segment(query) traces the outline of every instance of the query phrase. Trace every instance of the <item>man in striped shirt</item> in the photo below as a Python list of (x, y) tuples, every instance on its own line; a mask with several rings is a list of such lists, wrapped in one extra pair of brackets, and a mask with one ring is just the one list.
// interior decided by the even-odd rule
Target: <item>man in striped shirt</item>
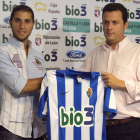
[(44, 61), (43, 57), (41, 54), (31, 47), (31, 41), (27, 40), (33, 28), (34, 24), (34, 14), (31, 8), (27, 6), (23, 5), (19, 5), (13, 9), (10, 19), (10, 25), (12, 30), (13, 36), (9, 38), (8, 42), (1, 45), (0, 48), (0, 89), (1, 93), (0, 100), (0, 140), (19, 140), (17, 139), (24, 140), (24, 139), (33, 140), (35, 137), (38, 140), (44, 140), (43, 136), (45, 133), (45, 125), (42, 121), (37, 115), (37, 108), (39, 96), (40, 83), (45, 72)]

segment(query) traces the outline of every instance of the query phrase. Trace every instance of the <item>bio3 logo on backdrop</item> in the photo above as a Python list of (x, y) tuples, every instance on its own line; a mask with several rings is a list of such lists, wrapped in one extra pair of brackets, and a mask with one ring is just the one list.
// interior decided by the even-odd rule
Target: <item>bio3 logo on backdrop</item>
[(49, 24), (49, 22), (45, 22), (43, 18), (42, 21), (40, 21), (36, 19), (35, 22), (35, 29), (37, 30), (41, 30), (39, 29), (44, 30), (57, 30), (58, 26), (57, 25), (57, 18), (53, 18)]
[(13, 9), (13, 8), (17, 6), (17, 4), (13, 4), (12, 1), (7, 2), (9, 1), (2, 1), (2, 7), (3, 11), (10, 11), (10, 13)]
[(67, 37), (69, 36), (65, 36), (65, 45), (68, 46), (72, 46), (73, 47), (74, 46), (79, 47), (77, 46), (84, 47), (86, 46), (86, 35), (83, 35), (79, 38), (81, 39), (77, 39), (73, 37), (75, 36)]
[(135, 42), (139, 44), (140, 44), (140, 37), (136, 37)]
[(11, 34), (8, 35), (10, 36), (7, 36), (4, 34), (2, 34), (2, 43), (5, 43), (9, 40), (7, 39), (13, 35)]
[(86, 16), (87, 15), (86, 4), (81, 4), (83, 5), (79, 8), (76, 8), (73, 4), (72, 6), (68, 5), (65, 6), (65, 11), (66, 15), (77, 16)]
[(94, 25), (94, 32), (103, 32), (103, 27), (101, 22), (99, 26), (99, 24), (95, 22)]
[(44, 56), (44, 60), (48, 62), (49, 61), (53, 62), (57, 61), (57, 49), (53, 49), (51, 52), (51, 54), (44, 54), (44, 51), (42, 51), (42, 53)]
[(13, 9), (15, 7), (20, 4), (22, 5), (26, 5), (26, 2), (22, 0), (22, 1), (19, 2), (19, 4), (13, 4), (12, 1), (2, 1), (2, 10), (6, 12), (6, 11), (10, 11), (10, 13)]
[(140, 8), (138, 8), (133, 12), (131, 12), (130, 9), (127, 9), (128, 17), (128, 19), (140, 19)]

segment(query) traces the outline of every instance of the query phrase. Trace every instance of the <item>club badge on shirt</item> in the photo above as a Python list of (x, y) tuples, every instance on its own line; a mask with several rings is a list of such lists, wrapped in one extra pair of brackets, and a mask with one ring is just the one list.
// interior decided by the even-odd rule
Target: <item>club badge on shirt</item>
[(88, 88), (87, 95), (90, 99), (93, 93), (92, 88)]
[(35, 62), (33, 62), (36, 66), (38, 69), (38, 70), (42, 70), (43, 68), (41, 61), (39, 59), (35, 57)]

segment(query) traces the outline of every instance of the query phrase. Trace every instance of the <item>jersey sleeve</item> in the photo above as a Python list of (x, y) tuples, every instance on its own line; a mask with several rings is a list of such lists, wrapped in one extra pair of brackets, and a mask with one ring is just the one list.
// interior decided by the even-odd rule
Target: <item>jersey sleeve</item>
[(113, 89), (112, 89), (108, 87), (107, 86), (105, 93), (104, 108), (104, 112), (109, 113), (109, 117), (112, 118), (117, 114), (116, 105), (114, 93)]
[(40, 96), (38, 110), (38, 114), (40, 117), (44, 117), (42, 116), (46, 115), (47, 111), (47, 107), (48, 93), (48, 83), (47, 76), (46, 73), (42, 81), (40, 93)]

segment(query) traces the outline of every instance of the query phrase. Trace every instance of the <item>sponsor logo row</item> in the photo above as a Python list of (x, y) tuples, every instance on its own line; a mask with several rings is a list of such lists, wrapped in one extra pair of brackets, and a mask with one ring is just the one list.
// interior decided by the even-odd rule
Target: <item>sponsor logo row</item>
[[(87, 38), (85, 34), (82, 35), (82, 36), (77, 39), (78, 38), (74, 38), (74, 36), (70, 36), (72, 37), (65, 36), (64, 40), (65, 42), (65, 46), (68, 47), (86, 47), (87, 43), (86, 38)], [(53, 45), (59, 45), (59, 41), (57, 41), (61, 39), (61, 37), (59, 36), (49, 36), (43, 35), (43, 38), (42, 37), (42, 35), (40, 35), (39, 33), (35, 35), (35, 43), (38, 47), (39, 46), (42, 44), (42, 40), (43, 39), (47, 39), (44, 42), (44, 44)], [(104, 44), (105, 40), (105, 39), (99, 36), (95, 36), (93, 39), (94, 45), (100, 45)], [(2, 43), (3, 43), (7, 42), (9, 37), (12, 36), (10, 33), (8, 38), (5, 34), (2, 34)], [(128, 30), (125, 31), (125, 34), (131, 34), (128, 32), (131, 32), (131, 27), (128, 27)], [(135, 40), (135, 42), (140, 44), (140, 37), (136, 37)], [(140, 29), (140, 25), (133, 25), (139, 27)], [(136, 31), (134, 32), (137, 32), (137, 29), (135, 29)], [(133, 26), (132, 24), (131, 26)]]
[[(59, 8), (58, 4), (56, 3), (51, 3), (47, 5), (47, 4), (39, 2), (34, 3), (33, 5), (35, 12), (45, 12), (53, 14), (60, 14), (60, 10), (55, 8)], [(70, 16), (68, 15), (75, 16), (86, 16), (87, 14), (87, 4), (81, 4), (81, 6), (77, 7), (73, 5), (64, 5), (65, 9), (65, 15)], [(6, 1), (2, 1), (2, 9), (4, 12), (9, 11), (11, 12), (14, 7), (18, 5), (17, 4), (13, 4), (12, 1), (9, 1), (9, 3)], [(95, 8), (95, 9), (94, 13), (96, 17), (99, 17), (100, 15), (100, 7), (98, 6), (97, 6), (93, 8)], [(95, 0), (98, 2), (115, 2), (115, 0)], [(140, 0), (133, 0), (133, 3), (140, 4)], [(20, 1), (19, 4), (26, 5), (26, 1)], [(122, 2), (132, 2), (132, 0), (122, 0)], [(101, 10), (102, 10), (103, 7), (101, 7)]]
[[(63, 32), (74, 32), (89, 33), (90, 31), (90, 20), (88, 19), (83, 19), (67, 18), (63, 18)], [(38, 30), (53, 30), (53, 31), (58, 29), (58, 25), (57, 20), (58, 19), (54, 18), (49, 22), (44, 22), (43, 18), (42, 21), (43, 22), (39, 22), (36, 18), (35, 23), (35, 29)], [(103, 32), (103, 30), (102, 23), (100, 23), (94, 22), (94, 32)], [(1, 23), (0, 28), (10, 28), (9, 23), (9, 21), (10, 17), (6, 17), (2, 20), (7, 24), (2, 24)], [(137, 14), (136, 12), (136, 18), (134, 13), (130, 13), (130, 16), (133, 20), (134, 18), (136, 19), (140, 19), (140, 10), (136, 10)], [(138, 26), (140, 22), (136, 22), (128, 21), (133, 24), (137, 24), (137, 26), (133, 26), (133, 28), (137, 28), (138, 30), (139, 26)], [(134, 33), (136, 32), (130, 33), (136, 35), (138, 35)], [(132, 27), (131, 24), (130, 26)]]
[[(63, 59), (63, 62), (74, 62), (72, 61), (80, 62), (78, 61), (82, 62), (85, 61), (80, 59), (83, 58), (86, 56), (86, 53), (82, 51), (78, 50), (72, 50), (67, 52), (66, 51), (66, 56), (71, 59)], [(57, 52), (58, 50), (57, 49), (53, 49), (50, 54), (44, 54), (44, 51), (42, 51), (42, 53), (44, 56), (45, 61), (49, 62), (48, 61), (54, 62), (57, 61), (58, 57), (57, 56)]]
[[(49, 11), (47, 12), (52, 14), (56, 13), (60, 13), (60, 10), (56, 9), (57, 8), (57, 4), (55, 3), (50, 3), (49, 6), (46, 4), (40, 2), (36, 2), (35, 4), (34, 2), (34, 7), (36, 12), (45, 12)], [(9, 11), (11, 12), (13, 9), (15, 7), (20, 4), (22, 5), (26, 5), (26, 1), (20, 1), (19, 4), (13, 4), (12, 1), (9, 1), (9, 3), (5, 1), (2, 1), (2, 9), (4, 12)], [(48, 8), (49, 7), (51, 8)], [(51, 9), (52, 8), (54, 9)]]

